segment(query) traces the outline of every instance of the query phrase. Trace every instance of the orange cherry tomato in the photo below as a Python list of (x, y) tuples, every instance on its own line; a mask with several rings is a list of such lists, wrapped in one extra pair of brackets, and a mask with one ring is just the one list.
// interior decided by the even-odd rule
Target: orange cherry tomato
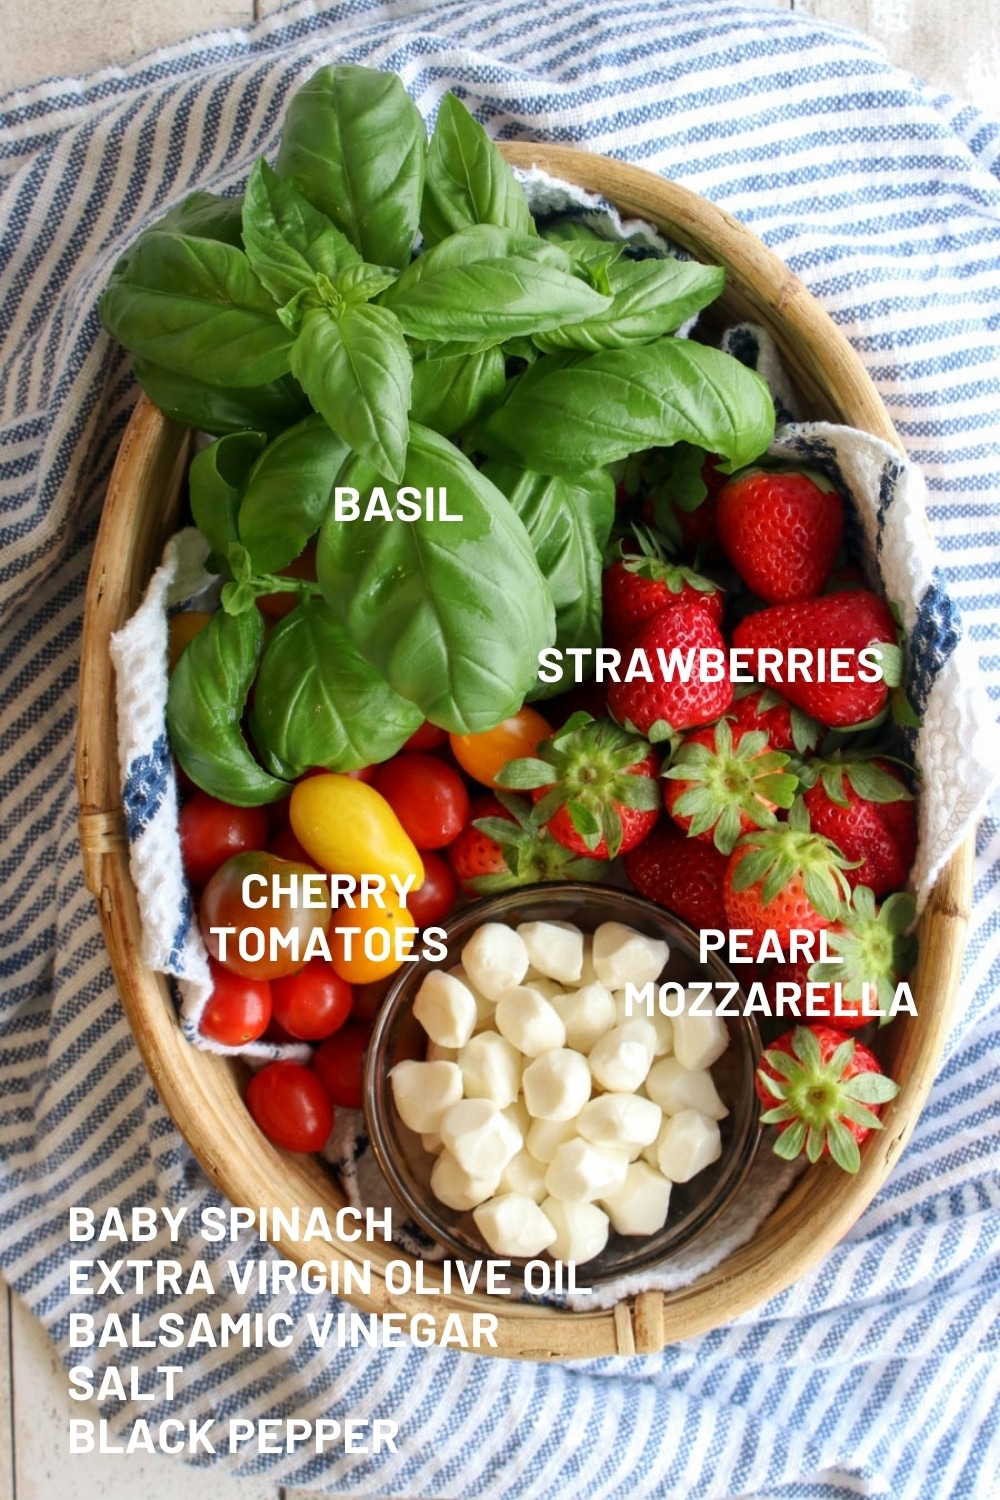
[(185, 648), (207, 625), (212, 618), (211, 613), (197, 610), (179, 612), (170, 617), (168, 624), (168, 670), (172, 672)]
[(390, 889), (383, 894), (384, 907), (371, 902), (366, 906), (338, 906), (328, 932), (333, 969), (351, 985), (365, 985), (384, 978), (401, 968), (413, 946), (416, 934), (416, 925), (412, 916)]
[(534, 755), (539, 742), (553, 735), (552, 728), (542, 715), (526, 704), (518, 713), (503, 721), (493, 729), (473, 735), (450, 735), (450, 745), (455, 758), (464, 771), (474, 779), (492, 788), (496, 787), (495, 776), (511, 760)]

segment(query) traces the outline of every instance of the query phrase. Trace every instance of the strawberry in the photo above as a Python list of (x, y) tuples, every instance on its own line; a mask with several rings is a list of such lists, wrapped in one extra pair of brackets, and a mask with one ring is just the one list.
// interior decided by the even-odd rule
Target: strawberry
[(473, 799), (469, 823), (446, 850), (454, 873), (463, 890), (477, 894), (486, 894), (522, 885), (556, 881), (584, 881), (599, 879), (606, 867), (597, 860), (571, 857), (567, 850), (534, 824), (531, 807), (525, 799), (502, 793), (497, 797), (486, 795)]
[(642, 516), (665, 534), (673, 544), (690, 556), (698, 555), (715, 561), (723, 559), (717, 533), (717, 495), (728, 477), (719, 470), (721, 458), (681, 441), (668, 449), (653, 450), (640, 456), (639, 484), (646, 492)]
[[(769, 995), (774, 999), (774, 986), (779, 982), (793, 982), (799, 985), (804, 998), (806, 983), (831, 985), (828, 995), (816, 995), (809, 1003), (808, 1016), (826, 1020), (844, 1030), (854, 1030), (867, 1024), (881, 1005), (881, 1025), (889, 1019), (884, 1013), (899, 980), (910, 972), (916, 956), (916, 939), (907, 933), (915, 918), (915, 899), (905, 892), (891, 895), (879, 909), (872, 893), (865, 885), (855, 888), (850, 906), (844, 908), (842, 918), (827, 930), (827, 947), (836, 959), (812, 963), (807, 959), (775, 965), (766, 977)], [(840, 985), (839, 999), (831, 986)], [(806, 1013), (800, 1003), (800, 1014)]]
[(734, 730), (747, 731), (759, 730), (765, 733), (773, 750), (784, 752), (797, 751), (801, 756), (813, 749), (820, 739), (821, 726), (802, 710), (787, 702), (775, 689), (754, 684), (737, 686), (734, 698), (726, 716), (733, 724)]
[(742, 731), (723, 718), (714, 726), (686, 734), (665, 773), (664, 801), (673, 820), (691, 837), (712, 842), (721, 853), (730, 855), (738, 837), (752, 828), (775, 826), (775, 807), (790, 808), (798, 784), (796, 776), (787, 773), (788, 755), (770, 750), (766, 733), (760, 730)]
[(721, 623), (723, 611), (723, 594), (714, 583), (696, 572), (667, 561), (646, 531), (635, 528), (642, 549), (639, 554), (625, 553), (620, 543), (614, 559), (604, 572), (602, 582), (603, 608), (603, 635), (606, 643), (619, 644), (628, 640), (643, 623), (661, 611), (682, 602), (699, 604), (710, 612), (717, 624)]
[(624, 865), (629, 881), (640, 894), (652, 900), (695, 928), (725, 929), (727, 923), (721, 888), (729, 860), (711, 844), (687, 838), (671, 825), (667, 824), (656, 828), (640, 845), (625, 856)]
[(841, 753), (821, 761), (811, 761), (802, 768), (802, 778), (808, 788), (804, 795), (813, 829), (831, 840), (850, 861), (860, 863), (846, 874), (852, 886), (868, 886), (877, 898), (905, 887), (915, 855), (918, 837), (915, 804), (900, 775), (885, 761)]
[(552, 838), (572, 852), (605, 861), (636, 846), (651, 831), (659, 816), (658, 758), (643, 738), (628, 732), (608, 718), (595, 720), (585, 713), (573, 714), (556, 736), (539, 744), (535, 756), (508, 762), (496, 779), (504, 787), (531, 791), (537, 803), (532, 819), (536, 827), (546, 827)]
[[(844, 591), (802, 601), (771, 606), (743, 619), (733, 632), (733, 647), (758, 653), (750, 667), (761, 677), (765, 668), (789, 701), (830, 728), (857, 727), (879, 716), (888, 704), (889, 689), (899, 683), (901, 662), (896, 625), (887, 603), (868, 591)], [(859, 663), (858, 652), (872, 646), (871, 657)], [(800, 655), (789, 660), (789, 653), (797, 648)], [(771, 657), (761, 658), (761, 651), (771, 651)], [(830, 681), (834, 674), (849, 680)], [(834, 662), (832, 651), (842, 653)]]
[(817, 931), (830, 926), (840, 918), (843, 904), (851, 892), (842, 867), (848, 862), (828, 840), (811, 831), (807, 812), (800, 798), (792, 804), (787, 823), (745, 835), (737, 844), (730, 859), (723, 891), (729, 928), (748, 929), (759, 943), (769, 929), (776, 932), (783, 947), (792, 929)]
[(732, 478), (720, 488), (716, 518), (720, 540), (728, 558), (750, 590), (769, 603), (776, 604), (812, 598), (821, 591), (832, 570), (843, 537), (844, 503), (837, 489), (821, 475), (804, 471), (773, 471), (755, 467)]
[(773, 1149), (778, 1156), (792, 1160), (804, 1151), (811, 1163), (828, 1154), (845, 1172), (856, 1173), (860, 1165), (860, 1147), (873, 1130), (882, 1129), (879, 1119), (881, 1106), (899, 1092), (898, 1085), (884, 1075), (875, 1053), (841, 1031), (827, 1025), (799, 1026), (779, 1037), (763, 1054), (756, 1076), (756, 1091), (765, 1108), (761, 1123), (778, 1125), (779, 1133)]
[[(656, 742), (670, 737), (673, 732), (704, 725), (719, 717), (727, 709), (732, 697), (725, 642), (709, 612), (699, 604), (681, 603), (654, 616), (631, 639), (623, 657), (623, 680), (610, 684), (607, 703), (618, 722)], [(719, 662), (719, 676), (713, 679), (705, 672), (705, 661)], [(717, 654), (709, 659), (702, 656), (706, 650)]]

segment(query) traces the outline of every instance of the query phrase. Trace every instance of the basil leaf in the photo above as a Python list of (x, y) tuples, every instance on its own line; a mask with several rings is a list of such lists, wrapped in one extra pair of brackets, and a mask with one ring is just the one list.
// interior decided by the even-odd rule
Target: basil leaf
[(439, 358), (422, 358), (413, 362), (412, 419), (448, 437), (473, 420), (483, 415), (502, 398), (505, 385), (505, 357), (497, 346), (487, 350), (471, 352)]
[(292, 611), (275, 629), (265, 650), (255, 685), (251, 729), (266, 764), (277, 774), (293, 778), (318, 765), (337, 773), (384, 761), (396, 753), (424, 720), (420, 709), (397, 693), (357, 651), (338, 616), (321, 600), (309, 600)]
[(333, 284), (335, 290), (346, 302), (358, 304), (369, 301), (393, 283), (397, 277), (397, 271), (360, 262), (339, 272)]
[(549, 355), (529, 368), (511, 385), (509, 398), (477, 428), (476, 439), (486, 453), (510, 458), (542, 473), (569, 475), (601, 466), (652, 446), (685, 441), (724, 456), (732, 470), (747, 464), (767, 448), (774, 431), (774, 408), (768, 389), (760, 377), (723, 352), (686, 340), (665, 338), (655, 343), (590, 355)]
[(241, 497), (251, 470), (267, 440), (262, 432), (242, 432), (222, 437), (196, 454), (190, 466), (189, 475), (190, 504), (194, 521), (218, 559), (226, 559), (231, 542), (240, 541), (237, 519)]
[(479, 225), (452, 235), (417, 258), (382, 297), (382, 305), (394, 309), (406, 334), (427, 341), (487, 339), (495, 345), (520, 334), (539, 332), (602, 312), (611, 302), (574, 274), (573, 262), (559, 247), (495, 226)]
[(360, 256), (345, 236), (290, 183), (282, 181), (264, 160), (259, 159), (248, 180), (243, 210), (243, 238), (247, 254), (256, 277), (279, 304), (283, 304), (304, 288), (314, 286), (316, 272), (322, 272), (332, 278), (341, 270), (360, 263)]
[(434, 245), (452, 234), (474, 224), (495, 224), (528, 236), (535, 230), (523, 190), (498, 148), (461, 102), (451, 92), (442, 99), (428, 151), (420, 224), (426, 246)]
[(166, 717), (171, 747), (180, 765), (197, 785), (214, 796), (238, 806), (262, 805), (288, 794), (288, 784), (269, 775), (255, 761), (243, 737), (240, 726), (247, 694), (259, 662), (264, 636), (263, 617), (255, 607), (238, 615), (218, 611), (184, 650), (170, 678)]
[[(595, 647), (601, 644), (603, 558), (615, 515), (615, 485), (606, 469), (564, 478), (543, 475), (495, 461), (486, 465), (483, 472), (506, 496), (524, 524), (549, 587), (556, 612), (556, 646), (565, 651), (568, 647)], [(548, 697), (563, 691), (563, 682), (538, 683), (528, 697)]]
[(165, 415), (178, 422), (216, 436), (251, 428), (273, 436), (300, 419), (310, 408), (302, 390), (289, 375), (266, 385), (232, 390), (198, 381), (189, 375), (181, 376), (133, 353), (132, 360), (133, 372), (140, 386)]
[(704, 266), (692, 261), (646, 259), (638, 262), (625, 259), (607, 265), (606, 272), (612, 299), (611, 306), (604, 312), (575, 324), (569, 324), (535, 336), (535, 343), (544, 351), (563, 349), (598, 350), (648, 342), (662, 335), (674, 332), (681, 324), (715, 299), (723, 288), (726, 273), (720, 268)]
[[(446, 439), (416, 423), (412, 424), (403, 482), (421, 492), (428, 488), (446, 487), (449, 508), (462, 522), (377, 520), (338, 523), (330, 512), (320, 534), (316, 568), (324, 596), (343, 621), (358, 650), (400, 692), (417, 704), (426, 718), (452, 732), (475, 733), (490, 728), (515, 712), (536, 680), (538, 652), (554, 640), (554, 610), (525, 528), (499, 491)], [(346, 464), (339, 481), (365, 494), (384, 482), (372, 467), (355, 456)]]
[(341, 438), (335, 435), (321, 415), (313, 414), (275, 439), (261, 453), (250, 472), (239, 508), (237, 522), (239, 538), (250, 554), (256, 572), (276, 572), (298, 556), (324, 519), (336, 477), (350, 450)]
[(307, 310), (291, 354), (292, 370), (333, 431), (380, 472), (397, 482), (401, 479), (408, 437), (407, 417), (412, 376), (411, 357), (395, 316), (388, 309), (370, 304), (348, 305), (338, 318), (325, 308)]
[(173, 207), (152, 226), (150, 232), (163, 231), (225, 242), (237, 248), (242, 248), (242, 197), (225, 197), (207, 192), (194, 192)]
[(272, 301), (253, 274), (247, 257), (238, 249), (219, 241), (158, 231), (142, 236), (129, 256), (124, 274), (114, 276), (101, 301), (100, 313), (105, 328), (129, 350), (173, 372), (209, 384), (237, 388), (265, 385), (288, 372), (291, 336), (276, 318)]
[(396, 75), (344, 63), (321, 68), (293, 96), (288, 107), (276, 164), (279, 175), (290, 181), (344, 233), (366, 262), (399, 268), (409, 261), (418, 225), (424, 177), (426, 134), (423, 119)]

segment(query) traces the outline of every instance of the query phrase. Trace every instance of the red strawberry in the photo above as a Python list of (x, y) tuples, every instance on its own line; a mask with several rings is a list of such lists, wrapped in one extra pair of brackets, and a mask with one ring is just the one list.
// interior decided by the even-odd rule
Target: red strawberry
[[(898, 980), (910, 972), (916, 955), (916, 939), (907, 934), (915, 918), (915, 899), (908, 894), (895, 893), (878, 908), (871, 891), (862, 885), (854, 891), (851, 906), (844, 909), (843, 918), (827, 930), (826, 943), (834, 959), (812, 963), (807, 959), (775, 965), (768, 974), (766, 984), (773, 1003), (777, 982), (797, 983), (803, 998), (799, 1005), (799, 1015), (828, 1021), (843, 1030), (854, 1030), (867, 1024), (881, 1005), (883, 1011), (890, 1002)], [(827, 993), (814, 995), (806, 1012), (806, 983), (831, 986)], [(832, 986), (840, 985), (839, 999)], [(889, 1018), (883, 1014), (881, 1025)]]
[(641, 458), (641, 481), (647, 492), (642, 515), (688, 555), (716, 561), (724, 558), (717, 536), (717, 509), (718, 493), (728, 476), (719, 471), (720, 455), (709, 454), (686, 443), (679, 443), (667, 450), (654, 450)]
[(629, 881), (639, 893), (654, 901), (696, 929), (705, 928), (724, 930), (727, 924), (721, 888), (729, 860), (710, 844), (687, 838), (671, 825), (663, 825), (655, 829), (640, 845), (625, 856), (624, 865)]
[(608, 692), (608, 707), (618, 721), (657, 742), (669, 737), (671, 733), (711, 722), (725, 711), (732, 698), (725, 641), (710, 614), (702, 606), (683, 602), (653, 617), (637, 632), (622, 655), (622, 681), (612, 683)]
[(850, 861), (861, 863), (846, 874), (851, 886), (868, 886), (877, 898), (905, 887), (916, 854), (917, 830), (915, 802), (898, 773), (884, 761), (844, 757), (811, 762), (804, 768), (803, 776), (813, 783), (803, 795), (813, 829), (832, 841)]
[(726, 716), (732, 723), (734, 728), (744, 732), (758, 730), (765, 733), (773, 750), (784, 752), (796, 751), (801, 755), (814, 748), (820, 739), (821, 727), (813, 718), (789, 703), (775, 689), (756, 686), (737, 687), (733, 701)]
[(726, 554), (747, 586), (768, 603), (776, 604), (811, 598), (821, 591), (830, 574), (841, 543), (844, 521), (844, 503), (837, 489), (821, 475), (802, 471), (769, 471), (755, 467), (729, 480), (719, 491), (717, 517), (718, 532)]
[(447, 848), (447, 855), (457, 881), (464, 890), (477, 890), (476, 882), (487, 878), (502, 877), (511, 875), (501, 845), (477, 826), (480, 820), (491, 818), (503, 819), (513, 824), (513, 817), (494, 796), (485, 795), (473, 798), (470, 809), (469, 820), (458, 836)]
[(606, 643), (619, 644), (628, 640), (643, 623), (661, 611), (682, 602), (698, 604), (709, 611), (716, 623), (721, 623), (723, 612), (723, 593), (710, 580), (691, 570), (669, 562), (648, 547), (652, 546), (647, 542), (641, 554), (633, 555), (619, 549), (619, 554), (604, 572), (602, 582), (603, 608), (603, 635)]
[(768, 930), (773, 930), (784, 947), (792, 929), (817, 931), (830, 926), (841, 917), (843, 903), (849, 898), (850, 889), (842, 869), (846, 861), (829, 841), (810, 831), (808, 814), (801, 800), (793, 802), (787, 823), (745, 835), (737, 844), (729, 862), (723, 893), (729, 928), (748, 929), (759, 943)]
[(636, 846), (651, 831), (659, 816), (658, 758), (645, 741), (607, 718), (595, 720), (583, 712), (573, 715), (556, 735), (540, 743), (535, 756), (511, 761), (498, 775), (497, 781), (505, 787), (531, 791), (537, 805), (532, 819), (537, 827), (546, 827), (552, 838), (572, 852), (605, 861)]
[(756, 1078), (757, 1095), (766, 1107), (761, 1123), (778, 1125), (779, 1133), (773, 1149), (778, 1156), (791, 1160), (805, 1152), (811, 1163), (828, 1154), (845, 1171), (856, 1174), (860, 1165), (859, 1147), (873, 1130), (882, 1128), (878, 1118), (882, 1105), (899, 1093), (898, 1085), (884, 1075), (875, 1054), (859, 1042), (829, 1025), (802, 1026), (782, 1035), (763, 1054)]
[(464, 890), (479, 895), (528, 884), (599, 879), (607, 867), (595, 859), (576, 858), (534, 823), (531, 805), (526, 799), (502, 793), (497, 798), (486, 795), (473, 800), (470, 822), (448, 848), (447, 853), (457, 880)]
[(721, 853), (730, 855), (738, 837), (752, 828), (775, 825), (775, 807), (790, 808), (798, 784), (795, 776), (784, 771), (790, 757), (770, 749), (765, 732), (739, 730), (724, 717), (715, 726), (690, 732), (674, 755), (669, 769), (665, 771), (664, 801), (673, 820), (691, 837), (712, 842)]
[[(745, 618), (733, 632), (733, 647), (756, 653), (749, 665), (757, 677), (774, 681), (788, 700), (828, 727), (855, 727), (877, 717), (887, 705), (890, 687), (898, 684), (900, 661), (896, 624), (886, 602), (867, 591), (845, 591), (798, 602), (771, 606)], [(860, 662), (858, 653), (869, 647), (875, 648)], [(850, 680), (830, 681), (832, 674)]]

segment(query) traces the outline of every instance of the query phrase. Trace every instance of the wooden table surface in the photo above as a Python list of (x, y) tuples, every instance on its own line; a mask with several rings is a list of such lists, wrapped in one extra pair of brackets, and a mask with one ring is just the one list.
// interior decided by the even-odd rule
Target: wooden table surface
[[(236, 1480), (186, 1469), (179, 1476), (174, 1463), (158, 1457), (69, 1457), (65, 1450), (66, 1423), (71, 1413), (63, 1367), (38, 1323), (0, 1286), (0, 1500), (173, 1500), (179, 1484), (197, 1500), (311, 1500), (307, 1491), (280, 1491), (265, 1479)], [(210, 29), (243, 26), (280, 8), (278, 0), (80, 0), (68, 7), (63, 0), (0, 0), (4, 39), (0, 62), (0, 93), (50, 76), (80, 73), (129, 60), (153, 48)], [(996, 115), (1000, 110), (1000, 0), (982, 0), (964, 7), (951, 0), (762, 0), (764, 4), (794, 10), (864, 31), (879, 41), (895, 64)]]

